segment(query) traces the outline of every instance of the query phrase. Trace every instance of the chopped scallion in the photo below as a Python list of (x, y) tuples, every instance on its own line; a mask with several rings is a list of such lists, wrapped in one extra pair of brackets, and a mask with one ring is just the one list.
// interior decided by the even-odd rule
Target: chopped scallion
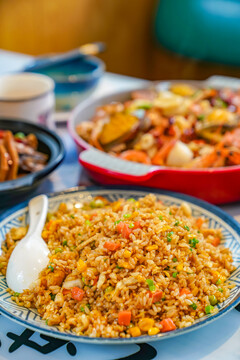
[(148, 284), (150, 292), (151, 291), (155, 291), (156, 288), (152, 279), (146, 279), (146, 283)]

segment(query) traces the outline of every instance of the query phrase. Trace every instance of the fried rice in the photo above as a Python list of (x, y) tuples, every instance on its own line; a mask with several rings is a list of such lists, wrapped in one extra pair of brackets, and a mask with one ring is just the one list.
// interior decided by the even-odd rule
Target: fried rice
[[(61, 332), (70, 330), (79, 335), (94, 337), (123, 337), (140, 336), (146, 334), (152, 335), (189, 326), (197, 319), (218, 312), (216, 304), (228, 298), (231, 286), (226, 280), (234, 269), (232, 257), (230, 250), (221, 245), (222, 237), (221, 229), (210, 229), (206, 219), (193, 217), (190, 205), (184, 202), (179, 206), (166, 206), (153, 195), (138, 199), (120, 199), (112, 203), (99, 196), (88, 203), (78, 204), (69, 208), (63, 202), (55, 213), (49, 214), (42, 235), (50, 250), (49, 265), (43, 270), (34, 286), (20, 294), (9, 289), (13, 299), (18, 305), (30, 308), (35, 308), (49, 326), (56, 325)], [(3, 251), (0, 260), (1, 273), (6, 274), (7, 263), (11, 253), (18, 242), (27, 233), (27, 228), (10, 229), (2, 246)]]

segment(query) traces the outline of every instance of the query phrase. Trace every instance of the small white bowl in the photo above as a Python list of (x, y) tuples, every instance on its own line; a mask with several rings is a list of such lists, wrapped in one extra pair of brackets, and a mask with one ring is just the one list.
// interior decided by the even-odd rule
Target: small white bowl
[(0, 117), (10, 119), (19, 119), (38, 124), (47, 125), (52, 123), (53, 113), (55, 107), (54, 84), (53, 80), (47, 76), (33, 73), (19, 73), (15, 74), (11, 74), (0, 76)]

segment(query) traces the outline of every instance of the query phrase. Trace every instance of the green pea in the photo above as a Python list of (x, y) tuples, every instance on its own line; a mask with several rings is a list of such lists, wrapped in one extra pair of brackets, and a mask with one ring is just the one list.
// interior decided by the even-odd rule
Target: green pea
[(206, 314), (210, 314), (214, 308), (213, 306), (209, 305), (208, 304), (205, 308), (205, 312)]
[(209, 297), (209, 301), (212, 306), (216, 305), (218, 302), (218, 301), (215, 295), (210, 295)]

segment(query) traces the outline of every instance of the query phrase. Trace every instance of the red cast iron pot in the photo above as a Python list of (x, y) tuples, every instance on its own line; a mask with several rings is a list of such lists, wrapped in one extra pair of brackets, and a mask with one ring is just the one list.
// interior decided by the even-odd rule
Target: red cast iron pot
[[(93, 100), (86, 101), (77, 106), (72, 113), (68, 123), (68, 127), (69, 131), (77, 145), (80, 152), (79, 161), (93, 179), (99, 183), (104, 184), (124, 184), (153, 187), (180, 192), (201, 198), (212, 203), (221, 204), (232, 202), (240, 200), (240, 166), (236, 166), (219, 168), (197, 169), (185, 169), (153, 166), (140, 164), (119, 159), (95, 149), (82, 139), (78, 135), (75, 130), (77, 124), (83, 121), (89, 120), (93, 115), (97, 107), (114, 101), (126, 101), (130, 96), (131, 91), (125, 91), (106, 96)], [(190, 82), (202, 86), (214, 86), (219, 87), (218, 77), (214, 77), (210, 81), (200, 82)], [(166, 89), (172, 81), (170, 82), (159, 82), (158, 88)], [(229, 79), (219, 78), (223, 81), (221, 86), (229, 86)], [(239, 86), (239, 83), (234, 83), (233, 87)]]

